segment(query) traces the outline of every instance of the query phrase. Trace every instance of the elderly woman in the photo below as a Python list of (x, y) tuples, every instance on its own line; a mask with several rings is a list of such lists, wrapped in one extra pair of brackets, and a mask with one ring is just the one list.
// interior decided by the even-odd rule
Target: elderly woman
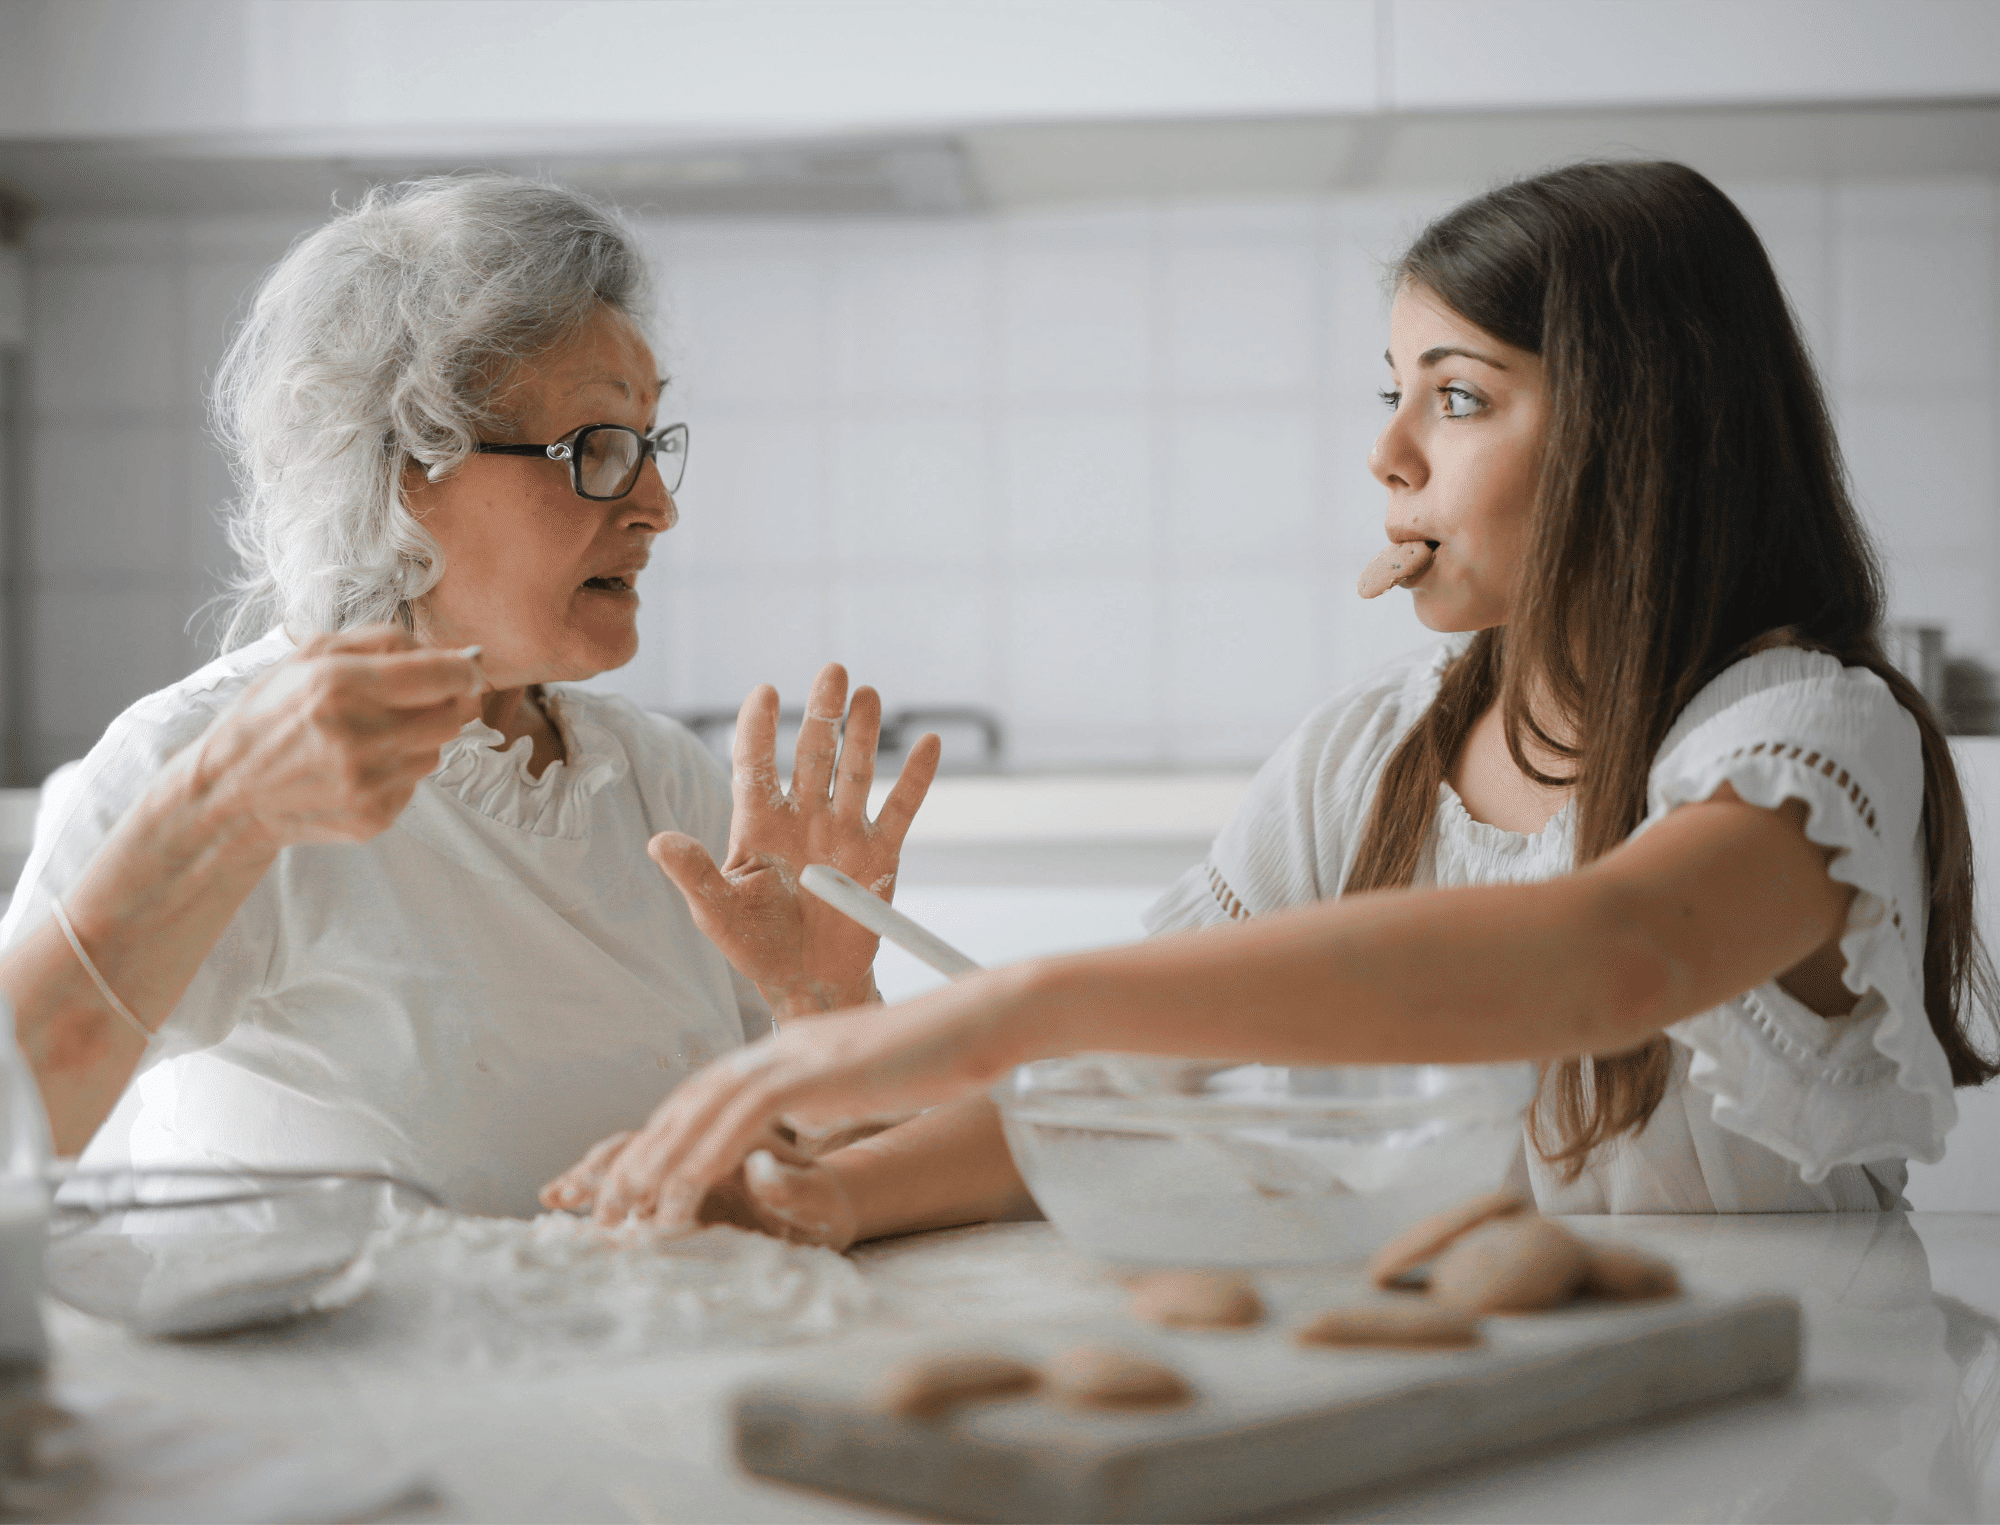
[(874, 940), (794, 889), (797, 866), (824, 860), (885, 888), (936, 763), (935, 738), (916, 748), (878, 822), (866, 818), (880, 701), (857, 691), (836, 765), (846, 674), (820, 674), (789, 793), (772, 765), (777, 695), (754, 692), (739, 727), (736, 791), (689, 731), (618, 698), (559, 685), (620, 667), (636, 652), (637, 581), (655, 537), (672, 528), (687, 430), (655, 420), (662, 382), (644, 336), (645, 263), (628, 232), (591, 203), (550, 185), (484, 175), (381, 190), (298, 245), (266, 280), (219, 378), (218, 409), (242, 488), (234, 529), (244, 568), (232, 637), (270, 630), (119, 716), (44, 817), (0, 939), (0, 979), (63, 1150), (146, 1165), (361, 1166), (415, 1178), (471, 1212), (531, 1213), (537, 1186), (610, 1130), (635, 1125), (682, 1076), (783, 1019), (871, 997)]

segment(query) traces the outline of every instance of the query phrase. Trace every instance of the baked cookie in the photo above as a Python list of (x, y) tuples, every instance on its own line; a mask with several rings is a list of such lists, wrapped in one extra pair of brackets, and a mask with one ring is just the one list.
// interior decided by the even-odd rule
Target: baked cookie
[(1389, 1240), (1368, 1262), (1367, 1273), (1373, 1284), (1386, 1288), (1397, 1283), (1424, 1264), (1433, 1260), (1459, 1236), (1489, 1219), (1517, 1214), (1528, 1210), (1527, 1204), (1509, 1192), (1494, 1192), (1475, 1197), (1410, 1226)]
[(1644, 1300), (1672, 1296), (1681, 1291), (1677, 1271), (1670, 1263), (1627, 1245), (1592, 1241), (1587, 1243), (1587, 1264), (1583, 1288), (1584, 1294), (1612, 1300)]
[(1256, 1325), (1265, 1316), (1263, 1304), (1251, 1283), (1244, 1277), (1220, 1272), (1193, 1270), (1168, 1270), (1143, 1274), (1132, 1282), (1129, 1309), (1134, 1316), (1151, 1323), (1184, 1328), (1241, 1328)]
[(1541, 1311), (1558, 1306), (1573, 1298), (1585, 1282), (1589, 1259), (1585, 1244), (1567, 1229), (1542, 1217), (1522, 1214), (1491, 1220), (1458, 1237), (1437, 1259), (1430, 1274), (1429, 1293), (1437, 1302), (1475, 1314)]
[(1041, 1375), (1031, 1363), (997, 1352), (949, 1351), (916, 1356), (897, 1363), (885, 1376), (875, 1405), (883, 1412), (912, 1419), (933, 1419), (965, 1403), (1032, 1391), (1041, 1384)]
[(1362, 1304), (1328, 1310), (1295, 1332), (1294, 1340), (1301, 1345), (1349, 1347), (1432, 1348), (1466, 1347), (1480, 1343), (1482, 1336), (1477, 1320), (1464, 1311), (1425, 1299), (1409, 1299), (1400, 1301)]
[(1047, 1362), (1044, 1371), (1049, 1393), (1059, 1400), (1081, 1407), (1112, 1409), (1152, 1409), (1181, 1406), (1192, 1400), (1194, 1391), (1180, 1373), (1154, 1359), (1111, 1346), (1081, 1345), (1062, 1350)]

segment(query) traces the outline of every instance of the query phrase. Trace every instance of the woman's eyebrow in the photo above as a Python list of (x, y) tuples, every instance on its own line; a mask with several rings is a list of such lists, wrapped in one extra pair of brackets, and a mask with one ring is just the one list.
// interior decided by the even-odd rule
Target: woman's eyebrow
[(1499, 370), (1507, 370), (1505, 363), (1483, 353), (1459, 346), (1446, 345), (1434, 347), (1423, 352), (1419, 357), (1419, 368), (1429, 368), (1447, 357), (1459, 356), (1475, 360)]
[[(629, 381), (620, 377), (608, 375), (589, 378), (578, 383), (574, 392), (579, 393), (593, 387), (610, 387), (618, 390), (628, 397), (632, 396), (633, 389)], [(663, 394), (671, 378), (661, 377), (656, 380), (656, 398)]]

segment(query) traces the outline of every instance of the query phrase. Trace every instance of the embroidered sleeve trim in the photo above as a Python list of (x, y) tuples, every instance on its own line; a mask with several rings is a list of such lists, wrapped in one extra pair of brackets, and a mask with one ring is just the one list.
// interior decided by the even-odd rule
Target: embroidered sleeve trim
[(1208, 885), (1212, 896), (1224, 912), (1233, 920), (1239, 921), (1249, 919), (1250, 912), (1212, 863), (1207, 866)]
[[(1879, 840), (1880, 834), (1876, 812), (1868, 796), (1859, 783), (1834, 759), (1796, 744), (1761, 742), (1737, 748), (1729, 757), (1731, 762), (1748, 757), (1767, 756), (1777, 760), (1796, 762), (1827, 777), (1845, 792), (1857, 816)], [(1899, 906), (1892, 895), (1887, 903), (1892, 925), (1901, 940), (1907, 945), (1908, 937)]]
[(1786, 761), (1797, 761), (1809, 769), (1815, 769), (1845, 791), (1858, 816), (1872, 832), (1879, 836), (1876, 814), (1871, 802), (1857, 781), (1833, 759), (1799, 745), (1770, 742), (1762, 742), (1739, 748), (1731, 755), (1731, 761), (1746, 757), (1767, 756)]

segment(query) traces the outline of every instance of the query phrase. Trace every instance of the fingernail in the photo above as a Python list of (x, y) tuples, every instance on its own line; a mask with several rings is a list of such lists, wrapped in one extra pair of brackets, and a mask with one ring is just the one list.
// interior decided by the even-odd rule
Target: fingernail
[(483, 652), (483, 644), (473, 644), (459, 650), (456, 654), (462, 658), (469, 661), (477, 659)]
[(782, 1179), (782, 1172), (773, 1154), (767, 1150), (759, 1150), (752, 1153), (745, 1162), (746, 1177), (755, 1186), (770, 1186), (778, 1184)]

